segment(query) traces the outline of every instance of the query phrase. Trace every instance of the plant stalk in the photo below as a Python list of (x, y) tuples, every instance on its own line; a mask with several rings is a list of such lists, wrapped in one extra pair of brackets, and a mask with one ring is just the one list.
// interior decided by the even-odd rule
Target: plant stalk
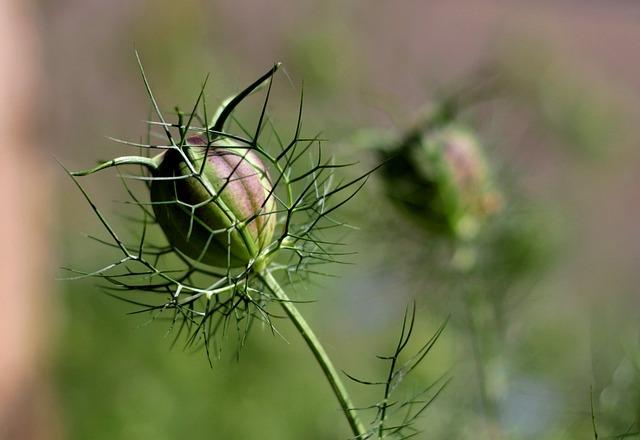
[(86, 176), (101, 170), (122, 165), (138, 165), (143, 166), (150, 170), (154, 170), (158, 168), (163, 155), (161, 154), (151, 158), (140, 156), (124, 156), (104, 162), (93, 168), (81, 171), (73, 172), (69, 173), (73, 176)]
[(319, 364), (335, 395), (338, 400), (353, 433), (357, 439), (364, 439), (368, 433), (355, 412), (347, 391), (341, 380), (340, 376), (318, 339), (302, 315), (300, 314), (295, 305), (288, 297), (277, 281), (270, 272), (265, 271), (259, 275), (267, 286), (279, 301), (284, 310), (291, 320), (307, 344)]

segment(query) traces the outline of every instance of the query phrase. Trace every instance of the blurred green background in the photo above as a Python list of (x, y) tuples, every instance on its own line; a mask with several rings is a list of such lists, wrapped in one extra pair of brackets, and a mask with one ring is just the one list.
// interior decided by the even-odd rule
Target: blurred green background
[[(450, 314), (450, 323), (435, 349), (407, 381), (407, 391), (447, 374), (454, 380), (421, 417), (422, 439), (592, 439), (590, 387), (600, 436), (638, 432), (640, 419), (640, 273), (638, 112), (640, 97), (640, 8), (634, 1), (350, 1), (246, 1), (40, 0), (35, 11), (41, 40), (44, 74), (42, 151), (55, 154), (68, 167), (78, 169), (127, 151), (104, 138), (141, 139), (149, 109), (133, 52), (138, 49), (162, 108), (190, 107), (206, 74), (210, 74), (207, 99), (212, 104), (245, 86), (276, 61), (283, 61), (286, 72), (275, 82), (273, 112), (288, 127), (294, 121), (302, 80), (305, 89), (304, 130), (308, 135), (321, 131), (331, 151), (342, 160), (360, 160), (359, 173), (376, 164), (361, 129), (404, 131), (427, 108), (458, 87), (498, 77), (500, 86), (497, 92), (460, 116), (478, 131), (506, 201), (501, 223), (489, 227), (481, 273), (460, 276), (446, 270), (446, 244), (422, 231), (385, 199), (385, 188), (377, 175), (343, 212), (342, 217), (361, 228), (348, 236), (352, 265), (325, 268), (339, 278), (319, 278), (300, 288), (298, 298), (318, 300), (301, 307), (339, 368), (363, 378), (380, 378), (386, 369), (374, 356), (392, 350), (406, 305), (415, 298), (418, 324), (411, 346), (418, 348)], [(323, 376), (297, 334), (284, 322), (279, 325), (289, 344), (257, 327), (237, 361), (233, 336), (211, 369), (203, 352), (186, 352), (167, 335), (167, 324), (144, 315), (126, 315), (136, 307), (105, 296), (92, 282), (57, 282), (49, 350), (56, 411), (63, 439), (348, 439), (348, 430)], [(102, 234), (101, 225), (61, 169), (56, 175), (58, 265), (90, 270), (111, 262), (104, 249), (83, 238), (83, 233)], [(82, 181), (106, 213), (113, 216), (123, 193), (113, 172)], [(380, 395), (360, 385), (348, 383), (357, 405), (371, 405)]]

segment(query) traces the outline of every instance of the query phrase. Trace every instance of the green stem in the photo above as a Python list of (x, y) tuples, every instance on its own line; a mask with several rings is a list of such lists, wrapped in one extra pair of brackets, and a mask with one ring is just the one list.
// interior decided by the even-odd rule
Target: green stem
[(73, 176), (85, 176), (96, 172), (105, 169), (121, 165), (139, 165), (147, 167), (150, 170), (156, 170), (158, 167), (163, 154), (151, 158), (139, 156), (124, 156), (104, 162), (93, 168), (81, 171), (73, 172), (70, 174)]
[(309, 347), (324, 373), (331, 386), (334, 393), (338, 400), (353, 433), (357, 439), (364, 439), (368, 433), (358, 418), (355, 412), (347, 391), (340, 378), (339, 374), (316, 336), (308, 324), (288, 297), (277, 281), (270, 273), (266, 271), (259, 275), (271, 291), (280, 302), (283, 308)]
[(495, 399), (491, 397), (489, 392), (487, 371), (485, 367), (487, 362), (486, 355), (481, 346), (480, 337), (484, 334), (483, 330), (476, 319), (475, 312), (476, 305), (473, 292), (467, 291), (466, 304), (468, 319), (470, 344), (472, 349), (480, 397), (481, 409), (484, 417), (491, 425), (491, 432), (486, 432), (486, 438), (496, 438), (500, 428), (497, 422), (498, 417)]

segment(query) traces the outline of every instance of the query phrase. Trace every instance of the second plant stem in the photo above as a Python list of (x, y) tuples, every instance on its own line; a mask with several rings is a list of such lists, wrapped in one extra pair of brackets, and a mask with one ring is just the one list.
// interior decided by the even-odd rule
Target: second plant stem
[(338, 372), (315, 334), (302, 315), (300, 314), (295, 305), (289, 298), (271, 273), (265, 271), (260, 276), (269, 289), (279, 301), (284, 310), (295, 326), (318, 362), (334, 393), (339, 402), (343, 412), (356, 439), (362, 439), (366, 438), (367, 432), (364, 426), (358, 418), (351, 400)]

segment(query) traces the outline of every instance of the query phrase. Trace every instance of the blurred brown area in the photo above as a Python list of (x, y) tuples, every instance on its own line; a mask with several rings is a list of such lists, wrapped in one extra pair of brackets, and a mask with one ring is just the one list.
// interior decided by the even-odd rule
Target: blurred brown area
[(47, 379), (48, 363), (46, 346), (50, 341), (49, 317), (47, 312), (52, 300), (50, 257), (47, 245), (51, 218), (49, 168), (42, 156), (44, 149), (38, 146), (41, 113), (37, 105), (41, 88), (41, 66), (39, 37), (33, 4), (19, 0), (0, 3), (0, 76), (0, 131), (3, 135), (3, 145), (0, 151), (0, 195), (3, 201), (3, 209), (0, 218), (0, 301), (0, 379), (0, 439), (57, 439), (50, 384)]

